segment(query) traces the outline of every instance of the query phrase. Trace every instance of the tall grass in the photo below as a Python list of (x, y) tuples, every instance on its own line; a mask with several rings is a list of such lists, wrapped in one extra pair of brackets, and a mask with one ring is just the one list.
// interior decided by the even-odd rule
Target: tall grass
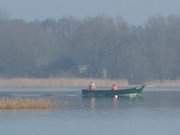
[(55, 105), (55, 104), (52, 100), (43, 98), (37, 98), (39, 99), (31, 98), (20, 98), (22, 97), (14, 98), (7, 97), (4, 97), (0, 98), (0, 108), (1, 110), (6, 109), (49, 109), (54, 107)]
[(104, 79), (100, 79), (90, 78), (92, 79), (86, 78), (10, 78), (4, 79), (6, 78), (0, 78), (0, 88), (8, 88), (25, 87), (87, 87), (91, 81), (93, 81), (95, 82), (97, 86), (107, 87), (112, 85), (112, 83), (116, 82), (122, 86), (126, 86), (128, 85), (128, 81), (126, 80), (114, 80)]

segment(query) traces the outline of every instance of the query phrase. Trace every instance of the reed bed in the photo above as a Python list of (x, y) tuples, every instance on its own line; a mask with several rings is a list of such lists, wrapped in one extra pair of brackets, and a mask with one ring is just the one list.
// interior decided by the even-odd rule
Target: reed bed
[(31, 87), (50, 87), (87, 87), (91, 81), (97, 82), (96, 83), (97, 86), (108, 87), (112, 85), (112, 83), (116, 82), (122, 86), (127, 86), (128, 84), (128, 80), (114, 80), (104, 79), (100, 79), (90, 78), (92, 79), (86, 78), (10, 78), (4, 79), (6, 78), (0, 78), (0, 88), (8, 88)]
[(20, 98), (22, 97), (14, 98), (7, 97), (3, 97), (1, 98), (0, 99), (0, 110), (7, 109), (7, 110), (16, 109), (49, 109), (54, 107), (55, 105), (55, 104), (52, 100), (43, 98), (37, 98), (39, 99), (31, 98)]
[(180, 87), (180, 80), (179, 79), (177, 80), (158, 80), (148, 81), (144, 83), (148, 85), (146, 86), (155, 87)]

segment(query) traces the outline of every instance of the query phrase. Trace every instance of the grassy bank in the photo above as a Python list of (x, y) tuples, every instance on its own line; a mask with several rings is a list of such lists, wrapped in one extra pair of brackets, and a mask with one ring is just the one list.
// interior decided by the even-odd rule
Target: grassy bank
[(1, 78), (0, 81), (0, 88), (9, 88), (26, 87), (44, 87), (42, 88), (49, 87), (87, 87), (89, 85), (90, 81), (94, 81), (95, 82), (97, 86), (106, 87), (108, 87), (112, 85), (112, 83), (116, 82), (122, 86), (126, 86), (128, 85), (128, 81), (126, 80), (114, 80), (102, 79), (98, 79), (80, 78), (37, 78), (11, 78), (7, 79)]
[(154, 81), (149, 81), (144, 84), (147, 84), (148, 87), (180, 87), (180, 80), (152, 80)]
[(13, 98), (1, 97), (0, 100), (0, 110), (4, 110), (4, 109), (8, 110), (21, 109), (49, 109), (54, 107), (55, 105), (56, 104), (52, 101), (48, 99), (38, 98), (40, 99), (26, 98)]
[[(128, 86), (128, 80), (123, 79), (121, 80), (100, 79), (88, 78), (7, 78), (9, 79), (0, 78), (0, 88), (39, 88), (59, 87), (87, 87), (91, 81), (94, 81), (96, 83), (97, 87), (110, 87), (114, 82), (118, 83), (121, 87), (126, 86)], [(149, 81), (145, 82), (146, 86), (149, 87), (180, 87), (180, 80), (152, 80), (154, 81)]]

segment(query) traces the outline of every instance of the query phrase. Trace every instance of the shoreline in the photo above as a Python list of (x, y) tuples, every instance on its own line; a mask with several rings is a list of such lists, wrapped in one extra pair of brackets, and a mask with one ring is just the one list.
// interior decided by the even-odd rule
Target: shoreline
[[(135, 86), (128, 83), (128, 80), (123, 79), (115, 80), (106, 79), (88, 78), (9, 78), (3, 79), (5, 78), (0, 78), (0, 91), (22, 91), (24, 90), (22, 89), (27, 89), (23, 91), (27, 91), (34, 89), (33, 91), (39, 90), (42, 91), (50, 91), (49, 89), (51, 88), (55, 90), (61, 91), (65, 89), (68, 89), (75, 90), (83, 88), (87, 88), (90, 82), (93, 81), (95, 82), (97, 87), (111, 87), (111, 85), (115, 82), (119, 84), (121, 86), (119, 87)], [(152, 81), (148, 81), (144, 83), (146, 86), (144, 91), (175, 91), (180, 91), (180, 80), (156, 80)]]
[(104, 87), (109, 87), (115, 82), (121, 85), (122, 87), (127, 86), (128, 86), (128, 80), (114, 80), (106, 79), (88, 78), (7, 78), (9, 79), (0, 78), (0, 88), (52, 88), (63, 88), (88, 87), (89, 83), (92, 81), (94, 81), (95, 82), (97, 86)]

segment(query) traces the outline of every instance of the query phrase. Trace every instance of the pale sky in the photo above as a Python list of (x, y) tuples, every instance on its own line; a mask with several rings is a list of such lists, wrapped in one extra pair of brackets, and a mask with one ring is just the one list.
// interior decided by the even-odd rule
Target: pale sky
[(155, 15), (160, 15), (167, 16), (172, 14), (179, 15), (180, 15), (180, 0), (0, 0), (0, 9), (4, 10), (10, 17), (15, 18), (19, 18), (27, 20), (41, 19), (52, 18), (60, 18), (64, 16), (69, 16), (80, 17), (89, 16), (106, 15), (115, 17), (118, 16), (122, 16), (125, 20), (131, 24), (143, 24), (147, 18), (147, 17)]

